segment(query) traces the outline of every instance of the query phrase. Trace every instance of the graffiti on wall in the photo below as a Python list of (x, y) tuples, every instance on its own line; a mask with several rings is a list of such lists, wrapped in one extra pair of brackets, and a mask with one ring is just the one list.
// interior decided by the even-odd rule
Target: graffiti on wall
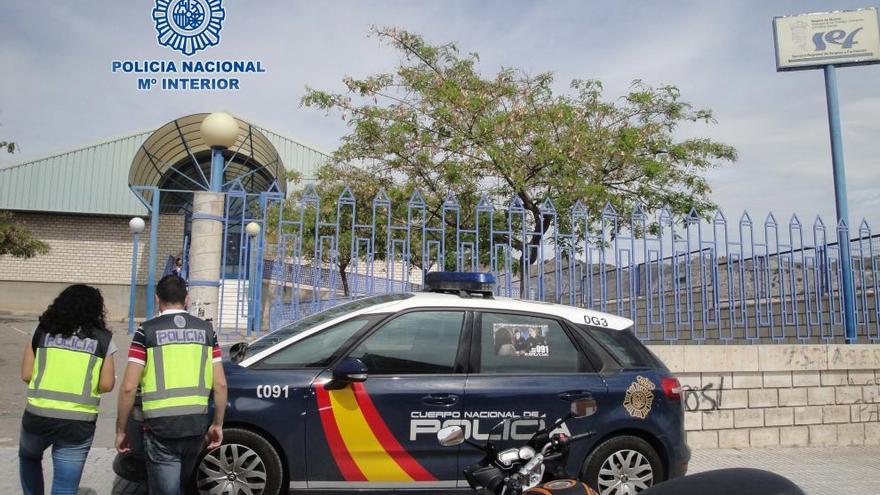
[(700, 387), (694, 387), (686, 385), (682, 386), (683, 392), (683, 398), (685, 410), (689, 412), (702, 411), (714, 411), (720, 409), (722, 404), (724, 385), (724, 377), (722, 376), (719, 383), (710, 382)]

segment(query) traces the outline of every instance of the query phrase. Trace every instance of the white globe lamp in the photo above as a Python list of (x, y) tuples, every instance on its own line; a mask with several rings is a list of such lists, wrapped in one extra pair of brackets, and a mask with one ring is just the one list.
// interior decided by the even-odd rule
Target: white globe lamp
[(145, 222), (142, 218), (138, 217), (133, 217), (129, 222), (129, 230), (131, 234), (139, 234), (144, 231), (145, 227)]
[(248, 223), (245, 229), (247, 234), (251, 237), (255, 237), (259, 234), (261, 229), (259, 224), (255, 222), (252, 222)]
[(208, 146), (212, 148), (230, 148), (236, 143), (239, 133), (239, 129), (237, 121), (230, 114), (223, 112), (216, 112), (208, 115), (202, 122), (200, 128), (200, 132), (203, 139)]

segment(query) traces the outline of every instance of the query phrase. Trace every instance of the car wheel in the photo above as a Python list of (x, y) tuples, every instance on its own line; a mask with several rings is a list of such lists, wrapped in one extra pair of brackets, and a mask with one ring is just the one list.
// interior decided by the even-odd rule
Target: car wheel
[(195, 483), (197, 492), (201, 494), (258, 495), (278, 495), (281, 491), (284, 474), (280, 456), (270, 442), (261, 436), (248, 430), (231, 428), (224, 430), (223, 444), (217, 448), (205, 453), (200, 461), (196, 470)]
[(601, 495), (628, 495), (646, 490), (653, 485), (666, 479), (660, 456), (650, 444), (639, 437), (624, 435), (611, 438), (603, 442), (589, 454), (584, 464), (581, 475), (582, 479)]

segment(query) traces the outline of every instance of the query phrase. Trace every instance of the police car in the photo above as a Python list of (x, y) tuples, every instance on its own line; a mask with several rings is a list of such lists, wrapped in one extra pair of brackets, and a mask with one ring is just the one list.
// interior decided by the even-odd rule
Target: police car
[(568, 469), (602, 493), (633, 493), (686, 472), (690, 452), (686, 444), (679, 381), (627, 329), (633, 324), (629, 319), (574, 307), (491, 296), (493, 277), (487, 274), (433, 273), (426, 278), (427, 292), (392, 294), (357, 299), (297, 321), (248, 344), (233, 345), (225, 364), (229, 390), (223, 446), (204, 454), (197, 468), (195, 483), (201, 493), (247, 493), (273, 495), (291, 490), (352, 492), (357, 491), (441, 492), (468, 491), (460, 470), (483, 455), (466, 444), (452, 449), (438, 445), (436, 432), (447, 426), (460, 425), (472, 440), (487, 440), (490, 430), (503, 419), (517, 417), (492, 433), (501, 445), (523, 443), (535, 430), (567, 413), (573, 399), (595, 398), (599, 412), (590, 419), (561, 425), (567, 433), (598, 432), (588, 441), (572, 445)]

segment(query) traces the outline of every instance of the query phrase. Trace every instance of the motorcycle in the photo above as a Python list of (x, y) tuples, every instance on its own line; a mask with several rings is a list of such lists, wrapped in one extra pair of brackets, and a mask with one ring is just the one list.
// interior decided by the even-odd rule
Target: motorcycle
[[(584, 483), (567, 475), (565, 469), (570, 443), (596, 435), (593, 431), (571, 436), (556, 431), (562, 424), (571, 419), (585, 418), (595, 414), (597, 407), (594, 399), (580, 399), (572, 402), (570, 413), (551, 424), (535, 432), (525, 446), (500, 450), (492, 443), (493, 433), (502, 424), (522, 418), (509, 418), (497, 424), (490, 430), (486, 444), (481, 445), (467, 438), (462, 426), (451, 426), (441, 429), (436, 435), (441, 446), (449, 447), (468, 444), (484, 452), (484, 456), (476, 463), (464, 468), (464, 476), (473, 490), (479, 495), (598, 495), (596, 491)], [(660, 483), (643, 491), (638, 495), (704, 495), (708, 493), (715, 495), (804, 495), (803, 491), (789, 479), (769, 471), (746, 468), (731, 468), (703, 472)]]
[[(457, 446), (465, 443), (482, 451), (486, 454), (480, 461), (465, 468), (464, 475), (472, 489), (480, 495), (596, 495), (595, 491), (583, 482), (566, 475), (565, 468), (570, 444), (596, 435), (593, 431), (571, 436), (556, 430), (568, 420), (585, 418), (595, 414), (597, 407), (595, 399), (579, 399), (571, 402), (570, 413), (534, 433), (529, 441), (523, 447), (500, 450), (492, 443), (493, 432), (507, 422), (523, 418), (509, 418), (497, 424), (490, 430), (486, 444), (482, 445), (466, 438), (464, 429), (460, 426), (451, 426), (441, 429), (437, 434), (438, 442), (445, 447)], [(546, 477), (553, 478), (552, 481), (544, 481)]]

